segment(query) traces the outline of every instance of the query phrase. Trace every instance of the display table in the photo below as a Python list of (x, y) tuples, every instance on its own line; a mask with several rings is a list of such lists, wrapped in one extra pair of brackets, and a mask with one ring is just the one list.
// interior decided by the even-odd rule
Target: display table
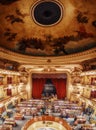
[(84, 124), (83, 126), (82, 124), (82, 129), (85, 130), (96, 130), (96, 128), (94, 124)]
[(24, 115), (20, 113), (16, 113), (14, 116), (14, 119), (17, 120), (23, 120), (24, 119)]
[(77, 120), (76, 120), (78, 124), (84, 124), (86, 122), (86, 118), (82, 116), (77, 116)]
[(4, 123), (5, 124), (9, 125), (16, 126), (16, 123), (14, 119), (9, 118), (5, 120)]
[(0, 130), (13, 130), (12, 125), (7, 125), (3, 124), (5, 125), (0, 125)]

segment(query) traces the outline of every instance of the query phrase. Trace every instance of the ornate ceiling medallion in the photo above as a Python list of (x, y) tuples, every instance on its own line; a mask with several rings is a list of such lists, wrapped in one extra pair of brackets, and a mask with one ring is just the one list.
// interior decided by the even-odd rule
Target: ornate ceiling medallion
[(31, 16), (35, 23), (42, 26), (52, 26), (60, 22), (61, 21), (64, 14), (63, 13), (63, 5), (59, 2), (56, 0), (41, 0), (37, 1), (33, 6), (32, 4), (31, 11)]

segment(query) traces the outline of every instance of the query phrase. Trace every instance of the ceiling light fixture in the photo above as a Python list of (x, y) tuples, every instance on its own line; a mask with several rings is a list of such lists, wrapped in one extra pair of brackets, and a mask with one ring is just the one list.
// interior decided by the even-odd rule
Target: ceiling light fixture
[(37, 1), (33, 6), (32, 4), (31, 11), (31, 16), (35, 23), (42, 26), (51, 26), (56, 24), (60, 22), (61, 21), (64, 14), (63, 15), (64, 10), (63, 12), (63, 6), (59, 1), (55, 0), (41, 0)]

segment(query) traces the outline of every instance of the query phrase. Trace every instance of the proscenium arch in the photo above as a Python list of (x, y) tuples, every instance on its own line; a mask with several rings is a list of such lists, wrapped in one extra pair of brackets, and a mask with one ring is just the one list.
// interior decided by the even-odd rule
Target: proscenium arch
[[(71, 76), (69, 72), (67, 71), (63, 71), (61, 72), (55, 72), (55, 74), (59, 74), (57, 73), (61, 74), (59, 73), (64, 74), (68, 75), (67, 76), (66, 85), (66, 98), (68, 98), (69, 100), (70, 96), (70, 92), (72, 84), (71, 83)], [(33, 73), (38, 74), (40, 73), (31, 71), (29, 75), (28, 83), (26, 87), (27, 87), (28, 97), (30, 100), (32, 97), (32, 75)], [(47, 72), (45, 73), (41, 73), (44, 74), (54, 74), (54, 72), (49, 73)]]

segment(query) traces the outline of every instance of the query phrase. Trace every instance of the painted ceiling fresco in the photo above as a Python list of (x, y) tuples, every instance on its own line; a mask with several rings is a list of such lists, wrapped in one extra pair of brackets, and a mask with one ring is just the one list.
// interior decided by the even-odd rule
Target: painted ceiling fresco
[[(63, 10), (62, 14), (63, 14), (61, 21), (54, 25), (50, 26), (46, 26), (38, 25), (33, 19), (30, 12), (31, 12), (32, 6), (39, 0), (0, 0), (0, 46), (6, 48), (10, 50), (18, 53), (36, 56), (51, 56), (68, 55), (83, 51), (96, 47), (96, 0), (59, 0), (59, 1), (62, 6)], [(49, 17), (49, 14), (46, 15)], [(58, 0), (54, 1), (58, 2)]]

